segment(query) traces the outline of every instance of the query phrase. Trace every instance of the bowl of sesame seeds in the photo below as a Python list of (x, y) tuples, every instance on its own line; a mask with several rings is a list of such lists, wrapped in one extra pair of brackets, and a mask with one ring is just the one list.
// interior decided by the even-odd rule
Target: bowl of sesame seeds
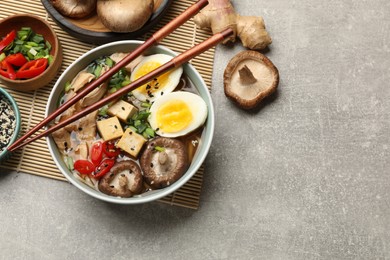
[(0, 163), (5, 160), (10, 156), (10, 152), (6, 149), (14, 142), (15, 142), (18, 137), (20, 131), (21, 125), (21, 118), (19, 109), (16, 102), (10, 94), (4, 89), (0, 87)]

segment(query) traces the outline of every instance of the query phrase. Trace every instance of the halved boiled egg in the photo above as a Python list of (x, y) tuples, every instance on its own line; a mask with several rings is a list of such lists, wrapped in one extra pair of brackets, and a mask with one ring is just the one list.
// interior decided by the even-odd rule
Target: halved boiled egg
[(159, 98), (154, 102), (150, 109), (151, 114), (148, 119), (151, 126), (155, 130), (158, 135), (166, 137), (174, 137), (186, 135), (204, 124), (207, 117), (207, 106), (204, 100), (199, 96), (193, 93), (180, 91), (170, 93)]
[[(183, 71), (182, 66), (173, 70), (167, 72), (154, 79), (150, 82), (146, 84), (139, 87), (132, 92), (135, 97), (139, 100), (144, 101), (148, 100), (153, 101), (159, 97), (169, 93), (175, 89), (179, 82)], [(146, 56), (134, 69), (129, 80), (134, 81), (157, 68), (171, 60), (172, 58), (171, 56), (164, 54), (156, 54), (154, 55)]]

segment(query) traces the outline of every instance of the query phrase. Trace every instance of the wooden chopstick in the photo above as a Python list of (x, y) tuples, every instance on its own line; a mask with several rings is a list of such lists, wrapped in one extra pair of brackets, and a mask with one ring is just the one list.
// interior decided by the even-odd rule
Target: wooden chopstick
[(176, 68), (219, 43), (233, 34), (233, 30), (229, 28), (214, 35), (203, 42), (197, 45), (177, 56), (168, 62), (164, 64), (140, 78), (103, 99), (87, 107), (83, 110), (67, 119), (49, 128), (45, 131), (23, 142), (8, 148), (8, 150), (13, 151), (24, 146), (25, 145), (49, 134), (67, 125), (96, 110), (100, 108), (106, 104), (120, 97), (142, 85), (143, 85), (149, 82), (154, 78), (172, 69)]
[(192, 17), (208, 4), (208, 0), (199, 0), (170, 22), (152, 35), (151, 37), (120, 61), (98, 78), (85, 87), (76, 95), (61, 106), (51, 114), (35, 126), (6, 149), (12, 152), (17, 147), (25, 140), (31, 136), (40, 129), (46, 125), (73, 105), (107, 80), (121, 69), (143, 53), (145, 51), (152, 46), (158, 43), (168, 35)]

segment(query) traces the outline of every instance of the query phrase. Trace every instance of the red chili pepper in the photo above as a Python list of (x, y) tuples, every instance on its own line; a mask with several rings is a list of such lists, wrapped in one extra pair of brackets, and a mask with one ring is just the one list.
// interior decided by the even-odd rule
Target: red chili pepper
[(110, 170), (113, 166), (115, 163), (115, 159), (104, 159), (98, 167), (97, 166), (93, 174), (94, 179), (95, 178), (100, 178), (110, 171)]
[(16, 37), (16, 31), (14, 30), (12, 31), (5, 36), (0, 42), (0, 53), (10, 44), (11, 44)]
[(96, 166), (98, 166), (102, 160), (103, 156), (103, 149), (102, 142), (98, 141), (100, 142), (96, 142), (92, 145), (91, 152), (91, 159), (92, 163)]
[(23, 66), (24, 64), (28, 62), (28, 61), (22, 53), (14, 53), (16, 54), (11, 54), (6, 57), (5, 59), (8, 63), (13, 65), (19, 67)]
[(4, 76), (5, 77), (13, 80), (16, 79), (16, 74), (14, 68), (5, 60), (3, 60), (0, 64), (0, 75)]
[(17, 71), (16, 76), (17, 78), (26, 79), (35, 77), (39, 75), (44, 72), (48, 64), (48, 60), (45, 58), (38, 58), (40, 59), (33, 60), (26, 63)]
[(119, 155), (120, 151), (115, 145), (115, 143), (110, 141), (105, 141), (103, 144), (103, 150), (104, 154), (105, 154), (109, 157), (115, 157)]
[(94, 171), (95, 167), (95, 165), (89, 161), (87, 160), (76, 160), (74, 164), (74, 169), (78, 171), (79, 173), (84, 174), (90, 174)]

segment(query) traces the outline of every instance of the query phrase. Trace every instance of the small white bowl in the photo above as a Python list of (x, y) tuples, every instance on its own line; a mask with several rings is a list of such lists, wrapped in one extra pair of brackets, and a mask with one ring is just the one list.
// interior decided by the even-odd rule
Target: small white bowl
[[(201, 137), (201, 141), (192, 161), (190, 166), (184, 175), (177, 181), (171, 185), (165, 188), (147, 192), (130, 198), (123, 198), (110, 196), (93, 189), (76, 179), (73, 174), (69, 171), (62, 158), (52, 137), (47, 137), (48, 146), (53, 159), (61, 172), (72, 184), (84, 192), (94, 197), (104, 201), (120, 204), (138, 204), (150, 202), (166, 196), (174, 192), (186, 183), (197, 171), (205, 159), (210, 147), (213, 138), (215, 117), (212, 100), (206, 84), (200, 75), (193, 66), (187, 63), (183, 66), (184, 72), (189, 78), (197, 89), (200, 95), (204, 100), (208, 107), (208, 117)], [(58, 100), (64, 87), (66, 82), (71, 80), (80, 71), (89, 65), (91, 62), (99, 57), (107, 55), (108, 56), (116, 52), (130, 52), (142, 43), (141, 41), (130, 40), (109, 43), (98, 47), (86, 53), (80, 57), (68, 67), (60, 77), (54, 86), (49, 98), (46, 110), (46, 117), (57, 108)], [(159, 45), (149, 49), (145, 54), (147, 55), (159, 53), (167, 54), (176, 57), (176, 53), (165, 47)]]

